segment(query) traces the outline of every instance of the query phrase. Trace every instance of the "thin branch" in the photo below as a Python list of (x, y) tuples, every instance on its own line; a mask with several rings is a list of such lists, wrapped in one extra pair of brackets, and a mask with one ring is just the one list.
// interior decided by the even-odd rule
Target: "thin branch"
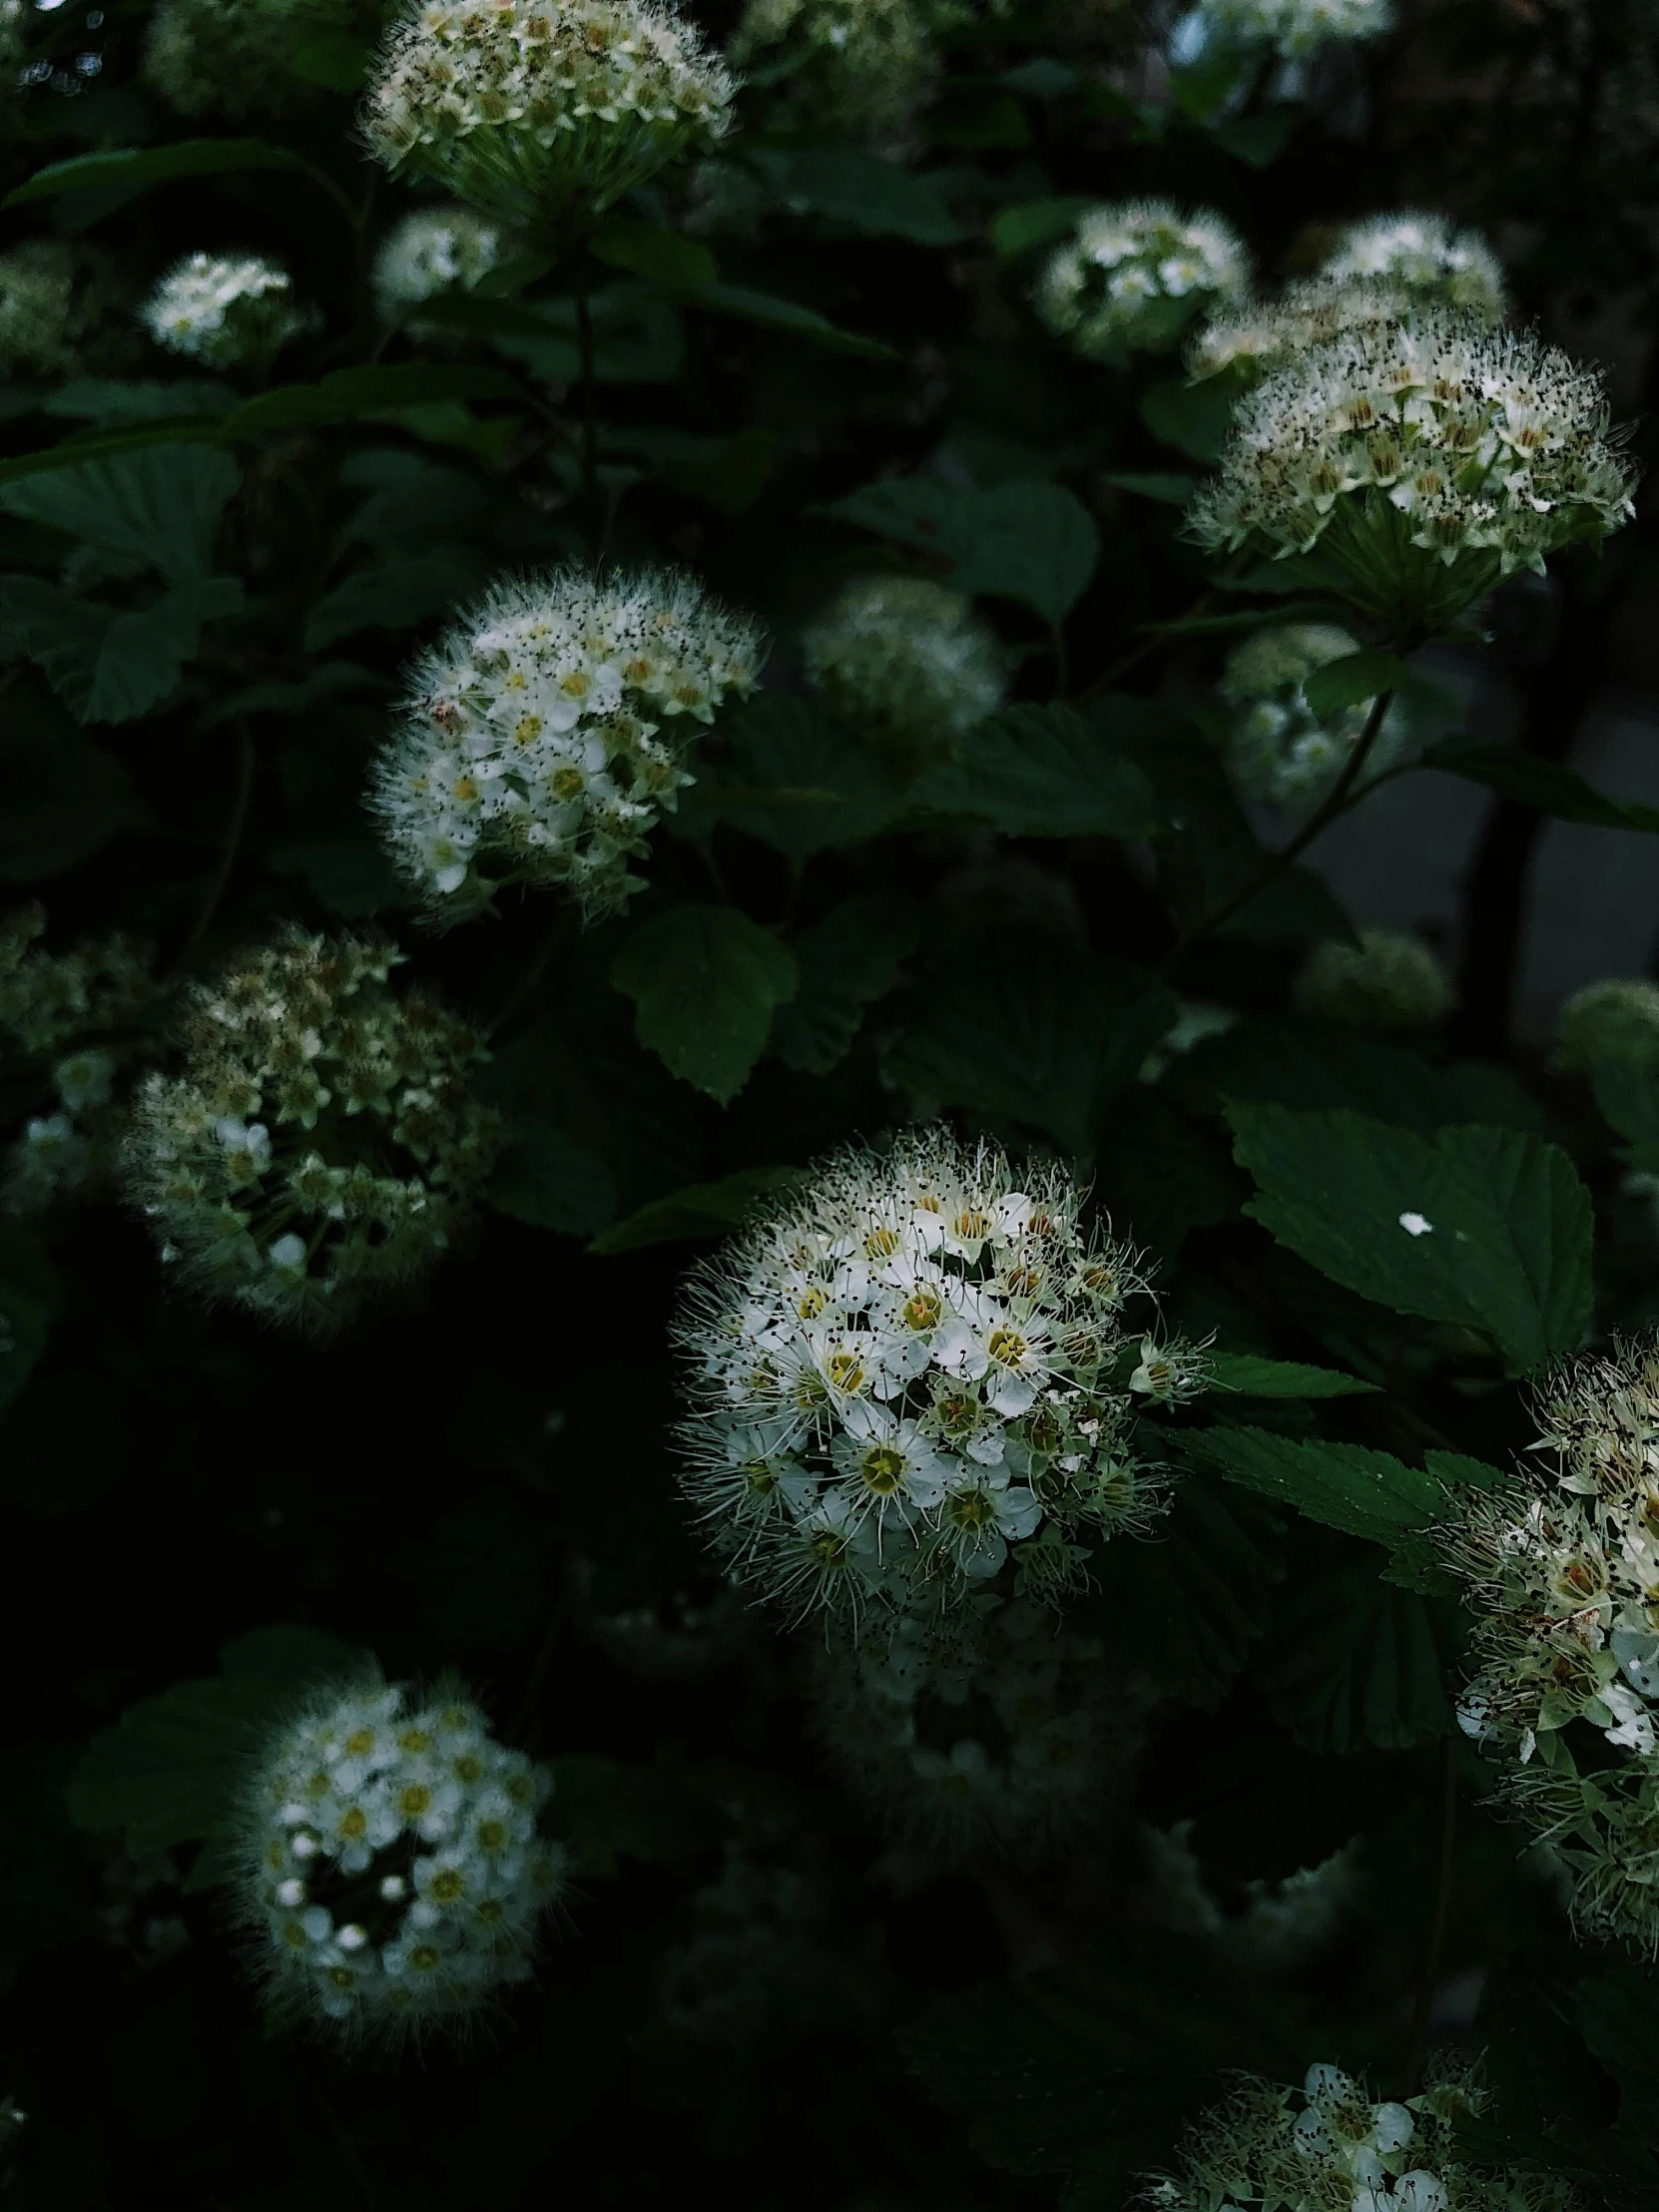
[(584, 522), (590, 553), (596, 567), (602, 557), (606, 528), (599, 487), (596, 352), (590, 301), (585, 281), (575, 291), (576, 322), (580, 365), (581, 419), (581, 461)]
[(168, 971), (170, 975), (178, 971), (210, 928), (222, 902), (238, 856), (249, 814), (257, 763), (256, 747), (246, 718), (238, 718), (235, 726), (237, 738), (237, 777), (232, 805), (220, 842), (219, 857), (194, 924)]

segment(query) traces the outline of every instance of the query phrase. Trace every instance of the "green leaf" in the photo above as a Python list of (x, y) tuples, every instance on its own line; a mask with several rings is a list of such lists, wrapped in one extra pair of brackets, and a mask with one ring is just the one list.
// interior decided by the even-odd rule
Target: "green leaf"
[(1590, 1074), (1598, 1108), (1606, 1122), (1628, 1142), (1622, 1156), (1630, 1166), (1652, 1173), (1659, 1170), (1659, 1086), (1654, 1070), (1628, 1064), (1603, 1062), (1591, 1066)]
[(1181, 377), (1153, 384), (1142, 396), (1138, 410), (1143, 423), (1155, 438), (1197, 461), (1210, 464), (1218, 460), (1232, 420), (1233, 400), (1216, 381), (1193, 384)]
[(771, 1047), (788, 1066), (802, 1073), (826, 1074), (845, 1057), (861, 1023), (865, 1005), (884, 996), (899, 981), (900, 963), (918, 941), (924, 916), (921, 907), (893, 894), (877, 893), (851, 898), (793, 940), (792, 947), (801, 974), (797, 997), (776, 1010)]
[(238, 488), (241, 473), (233, 457), (213, 445), (184, 443), (150, 448), (92, 461), (0, 487), (0, 509), (112, 552), (139, 558), (172, 583), (185, 584), (210, 575), (224, 510)]
[(240, 611), (243, 591), (239, 579), (207, 578), (173, 589), (149, 607), (121, 610), (88, 600), (35, 578), (0, 577), (0, 635), (34, 661), (82, 723), (126, 723), (148, 712), (176, 691), (185, 665), (197, 652), (202, 621)]
[(1362, 1562), (1328, 1566), (1305, 1579), (1277, 1611), (1269, 1643), (1253, 1664), (1253, 1680), (1260, 1683), (1273, 1717), (1309, 1752), (1346, 1754), (1368, 1746), (1396, 1751), (1452, 1734), (1454, 1722), (1443, 1681), (1457, 1654), (1456, 1617), (1443, 1615), (1432, 1600), (1380, 1579)]
[(11, 1405), (45, 1349), (63, 1294), (62, 1278), (31, 1231), (11, 1223), (0, 1223), (0, 1411)]
[(528, 1224), (566, 1234), (588, 1236), (607, 1229), (615, 1219), (617, 1207), (616, 1180), (605, 1160), (592, 1148), (549, 1122), (536, 1122), (514, 1136), (505, 1149), (488, 1186), (487, 1198), (499, 1211)]
[(415, 626), (476, 595), (487, 580), (491, 564), (483, 556), (464, 546), (446, 545), (404, 558), (394, 558), (356, 570), (313, 604), (305, 623), (302, 642), (307, 652), (322, 651), (342, 637), (370, 628), (397, 630)]
[(686, 305), (798, 336), (829, 350), (875, 359), (898, 360), (896, 349), (882, 342), (840, 328), (816, 310), (786, 298), (723, 282), (681, 287), (676, 296)]
[(499, 399), (528, 404), (521, 387), (501, 370), (479, 365), (419, 361), (336, 370), (315, 383), (279, 386), (243, 403), (223, 421), (223, 435), (234, 440), (292, 428), (345, 422), (441, 401), (472, 399)]
[(1323, 1439), (1299, 1440), (1268, 1429), (1220, 1425), (1182, 1434), (1182, 1449), (1200, 1464), (1249, 1489), (1294, 1506), (1308, 1518), (1392, 1549), (1433, 1523), (1444, 1514), (1444, 1494), (1434, 1477), (1381, 1450)]
[(910, 1092), (918, 1115), (953, 1107), (1043, 1132), (1070, 1154), (1088, 1154), (1103, 1105), (1133, 1081), (1148, 1051), (1166, 1034), (1178, 1010), (1172, 994), (1145, 971), (1099, 962), (1083, 947), (1064, 939), (1002, 931), (958, 946), (948, 971), (916, 993), (912, 1020), (887, 1051), (886, 1076)]
[(1347, 1111), (1310, 1113), (1234, 1100), (1228, 1107), (1238, 1161), (1256, 1178), (1260, 1195), (1245, 1209), (1285, 1245), (1332, 1279), (1393, 1311), (1467, 1329), (1491, 1341), (1512, 1375), (1580, 1348), (1592, 1311), (1590, 1200), (1568, 1157), (1555, 1146), (1513, 1131), (1477, 1126), (1443, 1128), (1431, 1139)]
[(589, 240), (589, 250), (600, 262), (669, 287), (696, 287), (719, 282), (717, 259), (708, 248), (662, 226), (637, 219), (614, 215), (607, 218)]
[(135, 793), (126, 769), (114, 756), (81, 737), (57, 700), (36, 686), (13, 686), (0, 725), (0, 768), (8, 801), (0, 816), (0, 882), (32, 883), (78, 865), (122, 831), (148, 827), (153, 819)]
[(896, 771), (830, 716), (818, 699), (762, 692), (724, 722), (741, 780), (725, 785), (706, 769), (669, 826), (691, 835), (699, 832), (713, 814), (800, 863), (821, 851), (861, 842), (877, 834), (900, 814), (906, 790)]
[(68, 468), (78, 468), (91, 459), (136, 452), (176, 443), (197, 445), (219, 438), (223, 418), (212, 416), (191, 416), (169, 421), (147, 420), (135, 427), (81, 432), (48, 449), (0, 460), (0, 485), (16, 482)]
[(1265, 169), (1283, 152), (1307, 111), (1299, 106), (1285, 105), (1254, 116), (1227, 119), (1210, 125), (1210, 134), (1218, 145), (1252, 169)]
[(299, 81), (341, 94), (354, 94), (361, 89), (375, 55), (372, 45), (346, 30), (313, 23), (297, 26), (291, 36), (288, 53), (288, 68)]
[(781, 1166), (743, 1169), (718, 1182), (689, 1185), (650, 1202), (593, 1240), (589, 1249), (596, 1254), (610, 1256), (652, 1245), (698, 1237), (727, 1236), (762, 1205), (810, 1180), (807, 1170)]
[(1377, 1392), (1379, 1385), (1334, 1370), (1242, 1354), (1211, 1353), (1207, 1359), (1216, 1386), (1247, 1396), (1266, 1398), (1318, 1399)]
[(619, 1856), (647, 1860), (672, 1859), (706, 1849), (723, 1826), (715, 1806), (691, 1778), (664, 1769), (630, 1765), (597, 1755), (564, 1755), (552, 1761), (553, 1790), (548, 1821), (571, 1851), (576, 1873), (593, 1879), (615, 1876)]
[(42, 411), (55, 416), (84, 419), (102, 426), (209, 416), (229, 412), (237, 403), (238, 395), (230, 385), (218, 381), (196, 378), (161, 381), (134, 381), (96, 377), (76, 377), (47, 398)]
[(910, 792), (913, 804), (948, 815), (987, 821), (1011, 836), (1105, 836), (1136, 839), (1152, 836), (1161, 826), (1154, 791), (1140, 769), (1113, 746), (1102, 730), (1065, 705), (1021, 705), (994, 714), (959, 741), (953, 758), (925, 773)]
[(1050, 244), (1071, 232), (1081, 216), (1097, 203), (1086, 197), (1070, 196), (1019, 202), (999, 210), (990, 227), (990, 237), (997, 254), (1005, 259), (1012, 259)]
[(303, 876), (314, 897), (330, 912), (348, 918), (364, 918), (408, 904), (407, 891), (382, 849), (364, 833), (353, 837), (322, 837), (282, 842), (266, 853), (267, 865), (276, 873)]
[(1059, 623), (1086, 590), (1099, 559), (1099, 537), (1094, 521), (1074, 494), (1050, 483), (1010, 483), (975, 493), (960, 503), (953, 518), (948, 546), (955, 562), (952, 580), (964, 592), (1013, 598), (1029, 606), (1050, 623)]
[(641, 1042), (659, 1054), (671, 1071), (726, 1105), (740, 1091), (767, 1044), (775, 1007), (794, 997), (800, 978), (794, 955), (774, 937), (735, 908), (685, 904), (660, 911), (632, 934), (611, 963), (613, 985), (636, 1002), (636, 1032)]
[(1561, 821), (1650, 832), (1659, 831), (1659, 808), (1604, 796), (1564, 764), (1546, 761), (1515, 746), (1458, 736), (1442, 740), (1422, 754), (1421, 765), (1451, 773)]
[(197, 139), (155, 148), (120, 149), (86, 154), (52, 164), (12, 191), (2, 205), (18, 206), (72, 192), (123, 188), (129, 194), (174, 180), (222, 175), (242, 171), (304, 171), (307, 165), (287, 150), (256, 140)]
[(1308, 677), (1304, 688), (1309, 707), (1316, 717), (1324, 719), (1348, 707), (1369, 703), (1382, 693), (1395, 691), (1410, 678), (1409, 667), (1397, 656), (1383, 651), (1361, 651), (1342, 657), (1319, 668)]
[[(1176, 473), (1103, 472), (1098, 480), (1114, 488), (1182, 509), (1189, 503), (1199, 480), (1191, 475)], [(1257, 618), (1249, 617), (1220, 618), (1227, 621), (1230, 627), (1246, 627)], [(1175, 629), (1177, 625), (1153, 625), (1163, 633)]]
[(946, 247), (968, 236), (967, 228), (950, 212), (940, 176), (914, 172), (877, 155), (847, 146), (761, 152), (752, 158), (780, 198), (795, 212), (811, 212), (870, 236), (899, 238), (924, 247)]
[(1079, 1626), (1102, 1637), (1131, 1673), (1150, 1666), (1162, 1690), (1184, 1703), (1210, 1709), (1220, 1703), (1271, 1616), (1284, 1569), (1276, 1549), (1267, 1548), (1278, 1531), (1263, 1508), (1244, 1507), (1254, 1518), (1247, 1526), (1229, 1498), (1196, 1477), (1178, 1486), (1172, 1507), (1149, 1542), (1117, 1538), (1097, 1550), (1090, 1564), (1096, 1587), (1079, 1608)]
[(185, 1681), (126, 1710), (117, 1724), (95, 1736), (71, 1777), (66, 1796), (76, 1826), (96, 1832), (122, 1830), (129, 1853), (137, 1858), (211, 1836), (228, 1816), (246, 1760), (298, 1692), (311, 1682), (347, 1672), (355, 1662), (350, 1647), (325, 1633), (301, 1627), (251, 1632), (224, 1647), (220, 1677)]

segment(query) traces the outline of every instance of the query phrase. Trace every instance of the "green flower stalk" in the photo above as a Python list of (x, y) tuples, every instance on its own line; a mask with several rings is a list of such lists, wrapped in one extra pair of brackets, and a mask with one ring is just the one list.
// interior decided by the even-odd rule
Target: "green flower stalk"
[(469, 0), (429, 0), (407, 12), (389, 34), (362, 113), (369, 150), (395, 175), (429, 179), (495, 221), (543, 237), (574, 213), (596, 217), (673, 160), (710, 145), (731, 128), (734, 82), (722, 62), (705, 49), (700, 34), (660, 0), (505, 0), (484, 10)]

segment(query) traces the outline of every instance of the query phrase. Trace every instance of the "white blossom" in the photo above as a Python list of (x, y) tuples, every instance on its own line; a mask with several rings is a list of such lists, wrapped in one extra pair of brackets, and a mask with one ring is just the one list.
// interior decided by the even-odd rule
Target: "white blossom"
[(1457, 229), (1443, 216), (1413, 211), (1402, 211), (1362, 221), (1346, 230), (1321, 270), (1322, 276), (1339, 283), (1382, 281), (1427, 303), (1438, 302), (1473, 311), (1494, 324), (1503, 320), (1508, 309), (1502, 267), (1478, 231)]
[(567, 886), (588, 916), (613, 911), (641, 884), (626, 863), (646, 849), (646, 835), (693, 778), (687, 765), (693, 733), (732, 695), (747, 695), (758, 681), (762, 639), (752, 622), (717, 605), (689, 575), (647, 570), (596, 582), (574, 566), (499, 587), (459, 620), (413, 670), (398, 733), (379, 755), (372, 773), (370, 802), (393, 861), (443, 923), (487, 909), (494, 891), (511, 882), (554, 882)]
[(1170, 202), (1150, 200), (1095, 207), (1080, 216), (1074, 233), (1047, 261), (1032, 299), (1041, 320), (1087, 358), (1117, 363), (1134, 350), (1168, 351), (1203, 312), (1244, 298), (1250, 283), (1250, 258), (1241, 240), (1222, 216), (1208, 210), (1186, 216)]
[(140, 311), (140, 319), (156, 343), (174, 353), (215, 366), (264, 366), (286, 341), (307, 327), (307, 318), (294, 306), (288, 273), (256, 256), (229, 257), (195, 253), (176, 265), (159, 282)]
[(1393, 17), (1392, 0), (1200, 0), (1195, 15), (1207, 41), (1221, 48), (1270, 49), (1286, 61), (1302, 61), (1328, 44), (1380, 37), (1391, 28)]
[(840, 718), (874, 741), (916, 758), (944, 751), (1002, 704), (1007, 678), (995, 638), (962, 596), (926, 579), (872, 576), (850, 584), (802, 635), (808, 679)]
[[(1310, 807), (1324, 799), (1336, 783), (1366, 728), (1372, 702), (1365, 701), (1319, 715), (1309, 704), (1305, 685), (1318, 669), (1361, 650), (1356, 638), (1332, 625), (1285, 625), (1262, 630), (1231, 650), (1217, 688), (1223, 700), (1235, 711), (1224, 749), (1229, 773), (1242, 798), (1287, 807)], [(1405, 718), (1394, 704), (1370, 751), (1365, 772), (1368, 778), (1392, 765), (1402, 755), (1407, 737)]]
[(382, 242), (373, 265), (373, 287), (381, 319), (390, 323), (410, 319), (409, 310), (448, 289), (470, 290), (497, 265), (502, 253), (498, 229), (466, 207), (452, 206), (419, 209), (403, 217)]

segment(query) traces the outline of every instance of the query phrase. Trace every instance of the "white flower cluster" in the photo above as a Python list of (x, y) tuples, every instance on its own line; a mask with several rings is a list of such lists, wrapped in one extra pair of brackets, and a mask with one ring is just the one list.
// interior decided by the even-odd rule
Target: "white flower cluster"
[(645, 570), (597, 582), (574, 566), (499, 587), (460, 619), (414, 669), (400, 729), (373, 766), (370, 801), (394, 863), (443, 922), (485, 911), (495, 890), (511, 882), (566, 884), (589, 916), (616, 910), (639, 884), (626, 865), (691, 777), (688, 738), (663, 734), (663, 723), (709, 724), (726, 698), (750, 693), (758, 681), (763, 642), (754, 623), (719, 606), (688, 574)]
[[(1501, 1793), (1577, 1877), (1576, 1917), (1584, 1931), (1659, 1956), (1659, 1903), (1652, 1876), (1659, 1845), (1659, 1346), (1579, 1363), (1540, 1404), (1538, 1451), (1555, 1461), (1547, 1474), (1531, 1463), (1507, 1490), (1465, 1494), (1457, 1517), (1442, 1533), (1446, 1556), (1477, 1619), (1474, 1647), (1480, 1665), (1458, 1705), (1460, 1726), (1508, 1768)], [(1593, 1753), (1581, 1774), (1573, 1742), (1592, 1733), (1601, 1741), (1578, 1746)]]
[(1133, 350), (1161, 351), (1174, 346), (1193, 321), (1219, 304), (1243, 300), (1250, 283), (1250, 260), (1244, 244), (1221, 216), (1209, 211), (1184, 216), (1172, 203), (1151, 200), (1096, 207), (1080, 216), (1073, 236), (1059, 247), (1046, 264), (1032, 298), (1042, 322), (1087, 358), (1118, 364)]
[(1393, 15), (1391, 0), (1201, 0), (1197, 11), (1208, 43), (1247, 51), (1269, 49), (1287, 61), (1302, 61), (1328, 44), (1382, 37), (1392, 27)]
[(1336, 282), (1379, 281), (1396, 285), (1427, 302), (1439, 302), (1474, 311), (1493, 324), (1503, 321), (1508, 308), (1502, 266), (1476, 230), (1456, 230), (1442, 215), (1402, 211), (1362, 221), (1346, 230), (1320, 274)]
[(1188, 512), (1191, 535), (1211, 551), (1249, 546), (1275, 558), (1317, 549), (1351, 601), (1401, 636), (1432, 635), (1515, 568), (1542, 570), (1545, 554), (1572, 541), (1598, 539), (1631, 517), (1632, 468), (1611, 436), (1601, 379), (1531, 333), (1494, 330), (1466, 312), (1438, 308), (1404, 322), (1363, 324), (1274, 372), (1239, 404), (1216, 479), (1200, 490)]
[(137, 1020), (154, 990), (147, 951), (118, 934), (57, 955), (40, 948), (47, 920), (37, 904), (0, 922), (0, 1058), (10, 1091), (33, 1106), (5, 1157), (3, 1193), (7, 1211), (29, 1214), (104, 1179), (113, 1167), (125, 1109), (116, 1086), (143, 1046)]
[(1331, 2063), (1310, 2066), (1301, 2092), (1248, 2077), (1227, 2102), (1200, 2117), (1181, 2146), (1181, 2173), (1152, 2182), (1141, 2201), (1154, 2212), (1244, 2212), (1246, 2207), (1281, 2212), (1567, 2212), (1573, 2193), (1562, 2183), (1466, 2165), (1455, 2141), (1455, 2123), (1480, 2109), (1483, 2097), (1469, 2080), (1442, 2079), (1407, 2101), (1372, 2103), (1364, 2086)]
[(946, 751), (1003, 703), (1006, 671), (994, 636), (961, 595), (926, 579), (892, 576), (853, 581), (802, 635), (808, 679), (835, 714), (878, 744), (915, 759)]
[(912, 0), (749, 0), (727, 53), (737, 69), (776, 68), (781, 60), (796, 64), (779, 86), (786, 105), (800, 111), (816, 130), (838, 129), (892, 155), (909, 151), (916, 118), (935, 95), (941, 72), (925, 9)]
[(443, 1689), (428, 1703), (376, 1680), (318, 1694), (268, 1743), (243, 1794), (236, 1825), (241, 1913), (273, 2007), (348, 2037), (401, 2035), (465, 2021), (503, 1986), (528, 1978), (544, 1913), (565, 1887), (566, 1855), (538, 1832), (538, 1815), (552, 1787), (548, 1772), (494, 1741), (484, 1717), (468, 1699)]
[(729, 129), (735, 86), (722, 62), (707, 52), (698, 31), (662, 0), (496, 0), (486, 9), (469, 0), (417, 0), (389, 35), (364, 107), (363, 126), (371, 152), (394, 173), (428, 176), (486, 214), (532, 232), (543, 231), (575, 204), (597, 214), (684, 152), (712, 143)]
[(1041, 1858), (1067, 1840), (1098, 1832), (1127, 1801), (1131, 1768), (1156, 1691), (1150, 1682), (1130, 1682), (1104, 1658), (1100, 1643), (1061, 1626), (1046, 1607), (1026, 1597), (1003, 1603), (991, 1594), (936, 1620), (902, 1619), (890, 1633), (880, 1630), (817, 1647), (810, 1656), (810, 1687), (817, 1731), (853, 1786), (884, 1824), (953, 1858), (993, 1852), (1021, 1859)]
[(485, 1056), (475, 1034), (453, 1013), (412, 991), (394, 997), (386, 979), (403, 957), (389, 944), (312, 936), (294, 927), (193, 993), (180, 1076), (151, 1075), (137, 1093), (127, 1151), (129, 1186), (162, 1240), (162, 1258), (203, 1290), (273, 1318), (325, 1328), (349, 1318), (371, 1293), (405, 1282), (434, 1264), (463, 1223), (493, 1163), (500, 1137), (499, 1117), (475, 1097), (468, 1079)]
[[(1318, 716), (1308, 703), (1305, 686), (1315, 671), (1360, 650), (1358, 643), (1348, 632), (1330, 625), (1287, 625), (1260, 631), (1230, 652), (1217, 688), (1223, 700), (1237, 711), (1226, 741), (1226, 762), (1237, 790), (1247, 799), (1288, 807), (1309, 807), (1324, 798), (1337, 781), (1364, 732), (1372, 703), (1368, 701)], [(1405, 743), (1404, 719), (1395, 702), (1371, 748), (1365, 773), (1377, 773), (1398, 759)]]
[(198, 253), (187, 257), (162, 278), (140, 311), (140, 319), (156, 343), (173, 352), (215, 366), (265, 367), (282, 345), (307, 326), (306, 318), (293, 304), (291, 279), (285, 271), (255, 256), (225, 257)]
[(1637, 1067), (1659, 1067), (1659, 984), (1640, 978), (1607, 978), (1588, 984), (1570, 996), (1559, 1012), (1553, 1052), (1553, 1063), (1561, 1068), (1588, 1069), (1600, 1063)]
[(502, 249), (497, 227), (462, 206), (420, 209), (405, 216), (386, 237), (375, 258), (372, 280), (380, 318), (388, 323), (408, 319), (408, 310), (449, 289), (471, 290), (498, 263)]
[(174, 109), (189, 117), (217, 114), (234, 120), (256, 115), (276, 116), (316, 98), (316, 89), (293, 74), (291, 62), (295, 33), (308, 23), (336, 29), (341, 10), (328, 8), (327, 0), (160, 0), (150, 19), (143, 64), (144, 80)]
[(1312, 350), (1365, 326), (1389, 325), (1409, 316), (1416, 302), (1403, 284), (1375, 278), (1337, 278), (1318, 275), (1291, 282), (1278, 300), (1251, 300), (1208, 319), (1186, 348), (1185, 365), (1195, 381), (1226, 372), (1236, 384), (1247, 387)]
[(1184, 1345), (1129, 1347), (1121, 1314), (1142, 1285), (1128, 1249), (1082, 1231), (1082, 1192), (1057, 1165), (1018, 1174), (991, 1144), (965, 1148), (940, 1128), (902, 1135), (884, 1156), (853, 1147), (833, 1156), (802, 1191), (693, 1274), (677, 1331), (693, 1411), (679, 1432), (690, 1461), (683, 1483), (734, 1579), (805, 1613), (932, 1615), (983, 1589), (1012, 1553), (1020, 1586), (1053, 1600), (1082, 1576), (1076, 1532), (1142, 1525), (1161, 1505), (1157, 1479), (1135, 1456), (1136, 1406), (1183, 1399), (1204, 1386), (1203, 1359)]
[(1357, 944), (1330, 938), (1313, 947), (1294, 984), (1294, 997), (1298, 1010), (1361, 1029), (1381, 1031), (1428, 1028), (1445, 1018), (1456, 1001), (1452, 986), (1434, 951), (1417, 936), (1382, 928), (1362, 929)]
[(1244, 1910), (1229, 1916), (1211, 1890), (1190, 1839), (1194, 1823), (1189, 1818), (1166, 1831), (1145, 1830), (1142, 1838), (1161, 1925), (1214, 1939), (1224, 1951), (1250, 1970), (1275, 1974), (1296, 1972), (1329, 1947), (1354, 1915), (1366, 1884), (1357, 1838), (1314, 1867), (1300, 1869), (1280, 1881), (1253, 1880), (1247, 1884)]
[(71, 365), (80, 319), (76, 311), (76, 268), (72, 247), (60, 240), (30, 240), (0, 254), (0, 376), (18, 373), (47, 375), (59, 372)]

